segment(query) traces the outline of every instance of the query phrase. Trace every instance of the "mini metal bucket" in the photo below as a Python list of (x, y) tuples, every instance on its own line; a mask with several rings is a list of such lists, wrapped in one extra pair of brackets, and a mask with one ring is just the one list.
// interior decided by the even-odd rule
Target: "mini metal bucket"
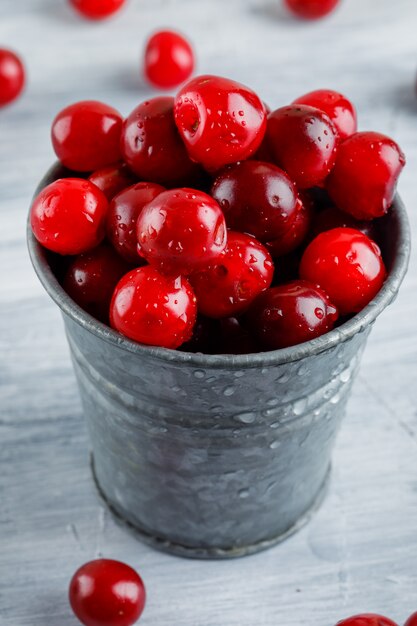
[[(405, 209), (398, 196), (389, 214), (381, 220), (381, 245), (388, 270), (388, 278), (378, 295), (365, 309), (343, 325), (319, 338), (297, 346), (270, 352), (237, 356), (193, 354), (137, 344), (97, 321), (76, 305), (64, 291), (51, 269), (47, 254), (28, 229), (28, 246), (34, 268), (45, 289), (61, 309), (91, 440), (94, 476), (101, 493), (113, 511), (135, 528), (141, 538), (155, 547), (178, 555), (201, 558), (223, 558), (247, 555), (274, 545), (302, 526), (321, 502), (329, 476), (332, 449), (367, 339), (375, 319), (394, 298), (406, 273), (410, 249), (410, 231)], [(41, 183), (39, 190), (64, 173), (55, 166)]]

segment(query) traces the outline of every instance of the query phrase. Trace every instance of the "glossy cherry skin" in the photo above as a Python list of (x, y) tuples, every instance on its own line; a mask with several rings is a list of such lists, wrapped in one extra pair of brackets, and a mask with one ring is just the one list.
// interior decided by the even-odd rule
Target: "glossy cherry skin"
[(377, 230), (373, 221), (357, 220), (350, 215), (340, 210), (333, 206), (328, 206), (328, 207), (315, 214), (310, 229), (310, 233), (311, 239), (323, 232), (336, 228), (344, 227), (353, 228), (360, 231), (372, 239), (375, 239), (377, 235)]
[(396, 626), (398, 625), (391, 620), (383, 616), (375, 614), (363, 614), (351, 617), (338, 622), (336, 626)]
[(405, 626), (417, 626), (417, 611), (410, 616), (405, 624)]
[(387, 136), (374, 132), (358, 132), (341, 143), (333, 170), (327, 181), (327, 188), (330, 195), (337, 206), (357, 219), (371, 219), (384, 215), (390, 207), (393, 201), (399, 176), (405, 164), (405, 156), (397, 144)]
[(271, 288), (262, 293), (255, 301), (249, 310), (247, 316), (248, 326), (263, 346), (270, 350), (296, 345), (315, 338), (327, 332), (333, 328), (338, 316), (337, 308), (332, 304), (328, 296), (323, 290), (311, 283), (301, 280), (296, 280), (286, 284)]
[(226, 248), (227, 238), (226, 224), (223, 213), (215, 200), (206, 194), (192, 189), (183, 188), (170, 190), (160, 194), (150, 203), (143, 208), (137, 220), (137, 236), (139, 253), (150, 263), (165, 273), (187, 275), (192, 272), (204, 269), (207, 265), (215, 263)]
[(74, 255), (89, 251), (97, 246), (104, 239), (106, 217), (108, 209), (108, 202), (102, 191), (88, 180), (71, 178), (57, 180), (43, 189), (35, 199), (31, 208), (30, 217), (32, 230), (37, 240), (47, 249), (62, 255)]
[(329, 174), (335, 162), (338, 143), (338, 136), (334, 124), (326, 114), (318, 109), (305, 105), (292, 105), (278, 109), (268, 116), (267, 141), (274, 158), (275, 163), (284, 170), (300, 189), (304, 189), (321, 185)]
[(111, 16), (121, 9), (125, 4), (126, 0), (69, 0), (71, 5), (84, 17), (93, 20), (98, 20), (105, 19)]
[(168, 186), (187, 184), (191, 185), (194, 179), (200, 176), (200, 168), (194, 163), (190, 159), (176, 127), (173, 114), (174, 102), (173, 97), (157, 97), (142, 103), (129, 115), (124, 124), (122, 132), (121, 145), (123, 157), (132, 171), (142, 179)]
[(25, 83), (25, 70), (22, 62), (18, 55), (10, 50), (0, 48), (0, 108), (9, 104), (18, 98), (23, 90)]
[(189, 79), (194, 69), (194, 53), (192, 47), (185, 37), (176, 32), (170, 31), (161, 31), (156, 33), (148, 40), (145, 51), (144, 72), (147, 79), (151, 84), (158, 88), (169, 89), (177, 86)]
[(297, 211), (295, 217), (290, 226), (281, 236), (271, 241), (264, 243), (273, 258), (281, 257), (292, 252), (301, 246), (306, 239), (311, 225), (314, 213), (313, 206), (310, 200), (304, 196), (297, 199)]
[(108, 245), (102, 244), (93, 250), (79, 255), (73, 259), (66, 273), (63, 283), (63, 287), (70, 297), (82, 308), (98, 320), (108, 324), (109, 320), (109, 307), (114, 290), (119, 280), (132, 268)]
[(211, 194), (220, 205), (225, 215), (227, 226), (233, 229), (251, 234), (262, 242), (271, 240), (281, 236), (289, 229), (298, 211), (298, 196), (296, 188), (285, 172), (271, 164), (251, 160), (245, 161), (226, 169), (215, 180)]
[(263, 103), (253, 91), (245, 86), (231, 80), (217, 76), (205, 75), (193, 79), (183, 86), (176, 97), (174, 113), (176, 123), (191, 158), (209, 171), (217, 171), (224, 166), (249, 158), (260, 146), (264, 136), (266, 127), (266, 112)]
[(322, 233), (315, 238), (308, 246), (303, 254), (300, 265), (300, 277), (318, 285), (327, 292), (332, 302), (338, 307), (341, 314), (348, 314), (361, 311), (376, 295), (380, 289), (386, 277), (386, 272), (379, 248), (376, 243), (361, 232), (350, 228), (337, 228)]
[(110, 319), (112, 327), (131, 339), (145, 344), (175, 349), (191, 338), (197, 312), (196, 298), (188, 281), (180, 276), (174, 278), (164, 276), (151, 266), (146, 266), (131, 271), (123, 277), (116, 287), (110, 307)]
[(69, 599), (72, 610), (76, 616), (84, 626), (133, 626), (142, 614), (146, 600), (146, 593), (143, 581), (137, 572), (129, 566), (121, 562), (108, 559), (98, 559), (85, 564), (78, 569), (71, 580), (69, 588)]
[(332, 90), (323, 89), (310, 92), (296, 99), (293, 104), (301, 104), (314, 107), (322, 111), (327, 114), (334, 124), (338, 133), (340, 139), (343, 140), (357, 131), (357, 114), (353, 103), (342, 94)]
[(145, 205), (149, 203), (166, 189), (158, 184), (141, 182), (124, 190), (116, 196), (110, 204), (108, 213), (107, 224), (107, 235), (115, 250), (127, 261), (140, 266), (145, 261), (138, 255), (137, 244), (136, 225), (139, 214)]
[(90, 172), (115, 163), (121, 160), (120, 139), (123, 122), (122, 117), (118, 111), (103, 103), (95, 101), (81, 101), (67, 107), (58, 114), (53, 122), (51, 134), (53, 146), (56, 154), (63, 165), (70, 169), (81, 172)]
[(339, 4), (340, 0), (284, 0), (287, 7), (294, 15), (303, 19), (319, 19), (331, 13)]
[(123, 190), (133, 185), (137, 180), (135, 177), (125, 164), (120, 163), (97, 170), (89, 176), (89, 180), (95, 184), (105, 195), (109, 202), (119, 193)]
[(265, 247), (253, 237), (237, 232), (229, 231), (227, 247), (215, 265), (200, 272), (195, 273), (189, 278), (196, 294), (199, 312), (207, 317), (220, 318), (235, 316), (245, 310), (256, 297), (272, 283), (274, 268), (271, 257)]

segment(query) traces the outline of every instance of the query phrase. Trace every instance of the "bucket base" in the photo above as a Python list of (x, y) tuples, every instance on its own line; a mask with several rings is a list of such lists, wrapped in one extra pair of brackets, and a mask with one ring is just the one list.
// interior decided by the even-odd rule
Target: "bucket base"
[(319, 492), (309, 509), (286, 531), (272, 538), (252, 544), (233, 548), (199, 548), (182, 545), (148, 533), (135, 524), (127, 520), (123, 516), (107, 499), (97, 479), (95, 471), (93, 454), (91, 456), (91, 468), (94, 482), (100, 496), (117, 521), (121, 523), (133, 533), (137, 539), (159, 551), (184, 558), (215, 560), (237, 558), (252, 555), (270, 548), (285, 540), (307, 524), (324, 501), (330, 481), (331, 470), (330, 466)]

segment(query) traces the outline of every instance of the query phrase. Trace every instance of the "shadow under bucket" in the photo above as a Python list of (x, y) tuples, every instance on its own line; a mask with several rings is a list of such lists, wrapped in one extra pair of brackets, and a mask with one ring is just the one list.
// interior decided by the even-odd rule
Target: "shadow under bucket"
[[(380, 220), (380, 242), (388, 272), (387, 280), (374, 300), (362, 311), (340, 327), (315, 340), (286, 349), (249, 355), (202, 355), (140, 345), (125, 338), (93, 318), (76, 305), (63, 290), (49, 265), (47, 252), (39, 245), (28, 227), (28, 246), (34, 268), (46, 290), (62, 311), (78, 384), (91, 438), (94, 474), (100, 491), (111, 509), (137, 530), (143, 540), (162, 550), (184, 556), (203, 558), (228, 558), (254, 553), (277, 543), (302, 526), (321, 502), (329, 474), (332, 448), (371, 327), (376, 318), (394, 298), (406, 273), (410, 249), (410, 233), (405, 209), (398, 196), (388, 215)], [(40, 188), (66, 173), (56, 166), (47, 175)]]

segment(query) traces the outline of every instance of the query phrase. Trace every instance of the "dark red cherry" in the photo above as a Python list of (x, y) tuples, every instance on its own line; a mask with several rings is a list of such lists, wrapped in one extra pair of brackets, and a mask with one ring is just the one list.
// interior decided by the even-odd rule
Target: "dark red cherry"
[(217, 202), (205, 193), (191, 189), (183, 188), (164, 192), (159, 195), (141, 211), (137, 221), (137, 236), (139, 253), (150, 263), (165, 273), (186, 275), (204, 268), (210, 264), (215, 264), (227, 245), (227, 232), (224, 216)]
[(22, 92), (25, 84), (25, 68), (19, 56), (15, 53), (8, 49), (0, 48), (0, 108), (9, 104), (17, 99)]
[(114, 197), (117, 194), (126, 188), (133, 185), (137, 180), (135, 176), (130, 171), (125, 164), (118, 163), (96, 171), (89, 176), (89, 180), (95, 184), (105, 195), (110, 202)]
[(229, 317), (218, 320), (219, 328), (217, 338), (216, 354), (233, 354), (238, 355), (255, 353), (260, 351), (260, 347), (256, 341), (252, 333), (241, 322), (237, 317)]
[(189, 79), (194, 69), (194, 53), (190, 44), (184, 36), (174, 31), (158, 31), (148, 40), (145, 51), (144, 73), (147, 79), (151, 84), (159, 88), (166, 89), (176, 87), (185, 81)]
[(263, 103), (252, 90), (234, 81), (216, 76), (204, 75), (193, 79), (183, 86), (176, 97), (174, 113), (176, 123), (191, 158), (209, 171), (217, 171), (224, 166), (249, 158), (260, 146), (266, 130), (266, 113)]
[(399, 146), (387, 136), (374, 132), (358, 132), (348, 138), (340, 144), (334, 168), (327, 181), (328, 192), (338, 208), (350, 214), (358, 220), (367, 220), (384, 215), (390, 207), (393, 201), (399, 176), (405, 164), (405, 157)]
[(270, 255), (264, 246), (254, 238), (245, 234), (229, 231), (227, 247), (222, 255), (212, 267), (205, 269), (190, 276), (190, 280), (196, 295), (199, 312), (205, 316), (215, 318), (232, 317), (248, 308), (249, 304), (265, 289), (271, 284), (274, 268)]
[(105, 323), (109, 323), (109, 309), (112, 296), (117, 283), (130, 267), (110, 246), (103, 244), (93, 250), (79, 255), (73, 259), (66, 273), (63, 283), (64, 289), (75, 302), (92, 316)]
[[(416, 612), (410, 616), (405, 624), (405, 626), (417, 626), (417, 612)], [(393, 625), (388, 625), (391, 626)]]
[(137, 248), (137, 238), (136, 227), (137, 219), (143, 207), (149, 203), (166, 189), (159, 185), (151, 183), (141, 182), (124, 190), (114, 197), (109, 207), (107, 222), (107, 235), (115, 250), (127, 261), (133, 264), (140, 265), (144, 263), (143, 258), (139, 256)]
[(311, 106), (295, 104), (278, 109), (269, 115), (266, 135), (268, 144), (277, 165), (286, 171), (288, 175), (301, 190), (321, 185), (324, 181), (333, 167), (336, 158), (338, 142), (338, 136), (334, 124), (324, 112)]
[(51, 131), (53, 147), (58, 158), (65, 167), (80, 172), (90, 172), (118, 162), (121, 158), (120, 147), (120, 141), (123, 119), (119, 112), (108, 105), (95, 101), (81, 101), (67, 107), (58, 114), (53, 122)]
[(293, 104), (301, 104), (311, 106), (321, 110), (328, 115), (334, 124), (338, 133), (340, 139), (344, 139), (357, 131), (357, 115), (356, 110), (352, 102), (346, 98), (343, 94), (332, 90), (324, 89), (320, 89), (308, 93), (296, 99)]
[(302, 257), (300, 267), (300, 277), (318, 285), (326, 291), (332, 301), (343, 315), (360, 311), (374, 298), (380, 289), (386, 277), (386, 272), (379, 248), (376, 243), (361, 232), (350, 228), (338, 228), (321, 233), (307, 247)]
[(89, 251), (97, 246), (105, 236), (105, 224), (108, 208), (108, 202), (102, 191), (91, 182), (83, 179), (68, 178), (58, 180), (45, 187), (38, 195), (32, 204), (30, 217), (32, 230), (37, 240), (47, 249), (62, 255), (73, 255)]
[(173, 111), (174, 101), (173, 97), (157, 97), (142, 103), (132, 112), (126, 120), (123, 127), (121, 145), (123, 157), (132, 171), (142, 179), (168, 186), (192, 185), (194, 179), (201, 177), (201, 169), (191, 161), (175, 125)]
[(361, 614), (339, 621), (336, 626), (396, 626), (398, 625), (391, 620), (383, 616), (375, 614)]
[(225, 215), (227, 226), (233, 229), (251, 234), (260, 241), (265, 242), (282, 236), (290, 227), (299, 209), (297, 189), (284, 171), (274, 165), (251, 160), (242, 162), (227, 169), (217, 177), (212, 188), (212, 195), (220, 205)]
[(313, 284), (303, 280), (297, 280), (289, 283), (268, 289), (257, 298), (250, 308), (247, 314), (247, 320), (250, 329), (264, 347), (270, 350), (288, 347), (316, 338), (332, 329), (338, 317), (337, 309), (331, 302), (327, 294), (321, 289)]
[(300, 197), (297, 202), (297, 211), (294, 220), (286, 232), (280, 238), (264, 243), (273, 258), (281, 257), (292, 252), (301, 246), (306, 239), (311, 225), (314, 213), (313, 204), (307, 196), (303, 193), (302, 200)]
[(191, 338), (180, 346), (180, 351), (208, 354), (213, 354), (216, 352), (216, 348), (219, 335), (219, 321), (212, 319), (198, 314)]
[(334, 10), (339, 4), (340, 0), (284, 0), (287, 7), (295, 16), (305, 19), (313, 20), (322, 18), (334, 11)]
[(122, 278), (115, 289), (110, 308), (110, 319), (112, 327), (131, 339), (145, 344), (175, 349), (191, 338), (197, 312), (196, 299), (191, 287), (187, 280), (179, 276), (174, 278), (164, 276), (151, 266), (146, 266), (131, 271)]
[(376, 230), (374, 222), (370, 221), (363, 221), (357, 220), (350, 215), (340, 210), (333, 206), (328, 206), (328, 207), (315, 214), (311, 225), (310, 232), (311, 239), (323, 232), (336, 228), (344, 227), (353, 228), (360, 231), (372, 239), (376, 239)]

